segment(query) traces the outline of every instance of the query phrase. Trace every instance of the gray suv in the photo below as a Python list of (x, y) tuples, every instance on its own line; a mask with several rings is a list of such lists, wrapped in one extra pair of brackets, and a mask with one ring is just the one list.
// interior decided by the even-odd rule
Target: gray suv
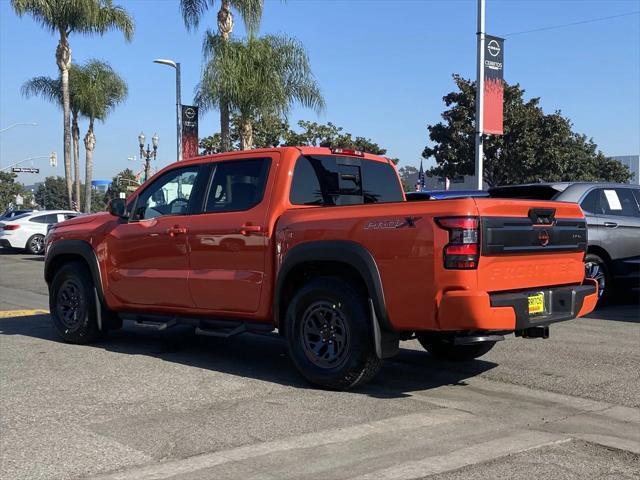
[(619, 287), (634, 287), (640, 285), (640, 186), (624, 184), (574, 182), (560, 182), (558, 183), (543, 183), (496, 187), (489, 189), (490, 196), (498, 198), (517, 198), (561, 201), (579, 203), (586, 216), (588, 227), (588, 249), (585, 261), (586, 276), (598, 280), (601, 298), (612, 295), (612, 285)]

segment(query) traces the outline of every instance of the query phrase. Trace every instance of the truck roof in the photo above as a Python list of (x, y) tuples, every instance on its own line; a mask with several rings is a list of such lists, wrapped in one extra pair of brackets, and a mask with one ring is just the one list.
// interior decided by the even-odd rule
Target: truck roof
[(287, 152), (296, 151), (303, 155), (329, 155), (352, 156), (365, 159), (387, 163), (391, 163), (391, 160), (386, 157), (365, 152), (358, 152), (354, 155), (355, 150), (343, 149), (333, 149), (326, 147), (302, 146), (284, 146), (278, 147), (235, 151), (199, 156), (183, 160), (183, 162), (193, 163), (208, 162), (214, 161), (232, 156), (241, 156), (249, 153), (253, 154), (258, 153)]

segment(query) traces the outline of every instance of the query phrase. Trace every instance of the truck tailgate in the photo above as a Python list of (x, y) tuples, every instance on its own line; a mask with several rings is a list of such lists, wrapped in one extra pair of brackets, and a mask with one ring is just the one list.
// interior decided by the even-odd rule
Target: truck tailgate
[(478, 288), (490, 292), (498, 292), (508, 290), (558, 285), (579, 284), (584, 276), (584, 267), (583, 260), (587, 245), (587, 227), (582, 211), (577, 204), (570, 203), (523, 200), (503, 200), (475, 198), (480, 220), (481, 255), (478, 267)]

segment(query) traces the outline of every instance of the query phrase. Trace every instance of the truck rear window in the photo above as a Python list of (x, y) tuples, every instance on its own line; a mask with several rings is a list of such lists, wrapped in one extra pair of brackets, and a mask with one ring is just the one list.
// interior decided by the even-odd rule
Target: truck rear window
[(357, 204), (399, 202), (403, 201), (402, 191), (395, 171), (391, 165), (381, 162), (357, 158), (336, 156), (302, 156), (297, 160), (292, 181), (290, 197), (291, 204), (302, 205), (352, 205)]

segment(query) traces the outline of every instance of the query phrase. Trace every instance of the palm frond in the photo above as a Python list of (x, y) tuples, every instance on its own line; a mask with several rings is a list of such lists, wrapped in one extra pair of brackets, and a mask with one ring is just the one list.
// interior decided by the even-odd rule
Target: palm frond
[(241, 16), (246, 29), (250, 36), (254, 35), (258, 31), (263, 14), (264, 4), (264, 0), (230, 0), (231, 5)]
[(180, 0), (180, 8), (186, 28), (189, 30), (196, 29), (199, 25), (200, 20), (204, 13), (208, 10), (209, 6), (213, 6), (215, 0)]
[(50, 102), (55, 103), (59, 106), (62, 106), (62, 84), (60, 78), (56, 79), (44, 76), (39, 76), (31, 79), (22, 84), (21, 91), (22, 95), (26, 98), (30, 98), (36, 96), (40, 97)]

